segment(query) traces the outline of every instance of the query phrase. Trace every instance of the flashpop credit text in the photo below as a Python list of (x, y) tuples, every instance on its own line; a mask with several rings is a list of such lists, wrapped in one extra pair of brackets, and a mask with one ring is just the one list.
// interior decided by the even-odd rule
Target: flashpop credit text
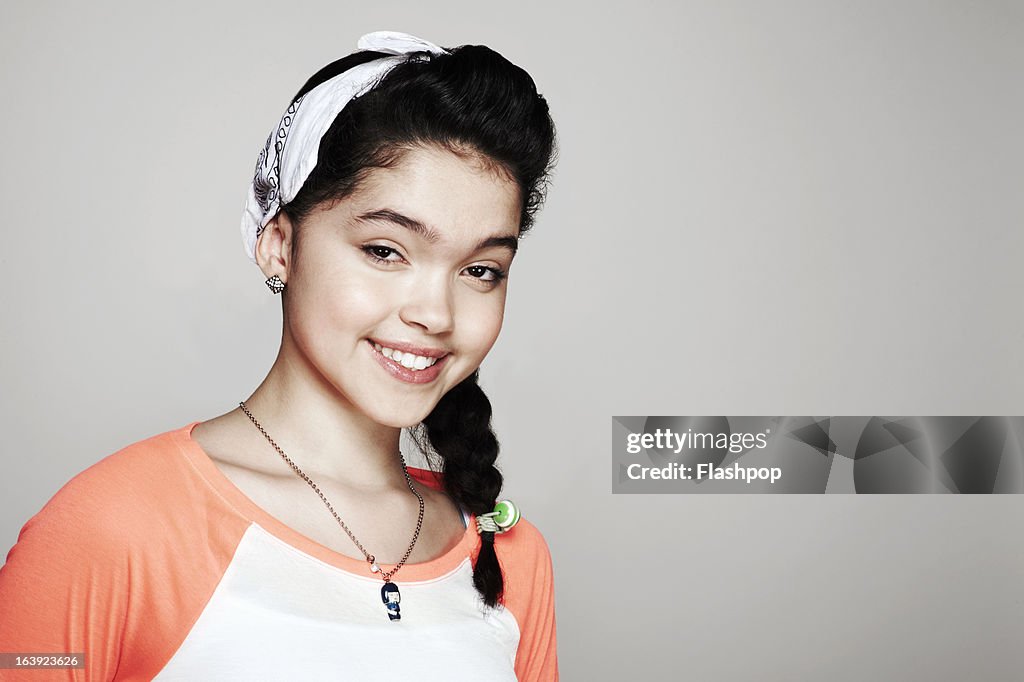
[(748, 482), (759, 480), (766, 480), (773, 483), (780, 479), (782, 474), (780, 467), (742, 467), (735, 462), (730, 466), (721, 467), (711, 463), (700, 463), (694, 466), (689, 466), (676, 463), (672, 463), (663, 467), (646, 467), (637, 463), (630, 464), (626, 470), (627, 476), (633, 480), (649, 479), (654, 480), (689, 480), (693, 479), (732, 480), (740, 480)]

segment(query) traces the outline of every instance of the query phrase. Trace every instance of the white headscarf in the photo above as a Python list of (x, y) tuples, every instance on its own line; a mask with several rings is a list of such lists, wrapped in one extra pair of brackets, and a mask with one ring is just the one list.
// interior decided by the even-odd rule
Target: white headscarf
[(362, 36), (357, 43), (358, 50), (373, 50), (393, 55), (357, 65), (315, 87), (291, 104), (269, 136), (258, 158), (253, 179), (248, 191), (241, 224), (241, 231), (246, 254), (254, 264), (256, 241), (266, 225), (278, 212), (282, 203), (286, 204), (294, 198), (316, 165), (320, 141), (338, 114), (350, 100), (370, 89), (394, 66), (408, 59), (411, 52), (424, 51), (440, 54), (448, 51), (425, 40), (405, 33), (390, 31), (377, 31)]

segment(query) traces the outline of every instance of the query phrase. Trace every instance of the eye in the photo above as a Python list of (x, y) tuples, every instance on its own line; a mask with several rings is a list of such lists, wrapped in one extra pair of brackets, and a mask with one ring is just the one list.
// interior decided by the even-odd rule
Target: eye
[(480, 281), (495, 285), (503, 280), (507, 277), (507, 271), (502, 269), (478, 265), (467, 267), (467, 271), (471, 272), (472, 276)]
[[(391, 264), (400, 262), (401, 258), (400, 254), (393, 248), (381, 245), (367, 245), (360, 248), (368, 257), (377, 262)], [(393, 254), (399, 256), (399, 260), (390, 259), (389, 256)]]

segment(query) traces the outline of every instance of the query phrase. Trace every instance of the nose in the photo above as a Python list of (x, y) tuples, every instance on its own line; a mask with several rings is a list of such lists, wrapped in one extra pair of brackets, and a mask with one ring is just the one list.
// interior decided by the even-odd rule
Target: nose
[(450, 332), (454, 325), (454, 308), (453, 293), (449, 282), (442, 275), (430, 278), (419, 278), (413, 282), (407, 293), (406, 300), (400, 309), (400, 318), (407, 324), (420, 327), (427, 333), (436, 334)]

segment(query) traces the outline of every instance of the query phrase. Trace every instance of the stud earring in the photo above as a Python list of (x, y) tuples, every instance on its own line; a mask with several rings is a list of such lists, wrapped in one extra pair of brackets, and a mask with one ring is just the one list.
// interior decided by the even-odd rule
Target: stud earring
[(266, 284), (274, 294), (278, 294), (282, 292), (286, 285), (276, 274), (266, 280)]

